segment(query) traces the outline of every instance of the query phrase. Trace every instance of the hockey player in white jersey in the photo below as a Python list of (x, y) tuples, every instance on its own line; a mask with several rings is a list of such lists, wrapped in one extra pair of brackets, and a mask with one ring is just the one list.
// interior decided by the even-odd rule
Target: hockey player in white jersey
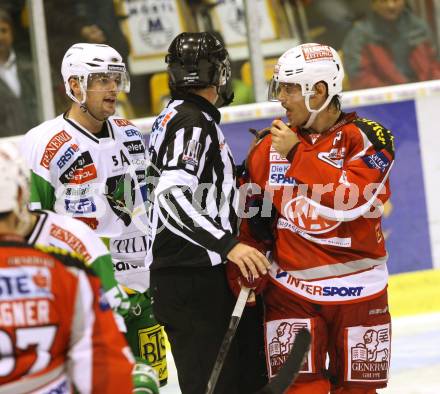
[(146, 198), (145, 175), (147, 156), (140, 132), (131, 122), (114, 115), (119, 91), (128, 92), (130, 87), (129, 76), (120, 54), (108, 45), (88, 44), (79, 43), (69, 48), (64, 57), (61, 69), (67, 95), (72, 101), (71, 108), (65, 113), (30, 130), (23, 139), (22, 151), (31, 169), (31, 208), (36, 209), (48, 209), (64, 215), (68, 215), (85, 223), (107, 242), (115, 268), (116, 277), (121, 284), (132, 290), (131, 300), (135, 312), (140, 314), (138, 318), (126, 320), (128, 331), (127, 338), (135, 354), (154, 362), (157, 371), (161, 372), (160, 378), (163, 383), (167, 377), (164, 341), (161, 328), (152, 317), (150, 300), (147, 291), (149, 282), (148, 271), (143, 264), (147, 247), (145, 203)]

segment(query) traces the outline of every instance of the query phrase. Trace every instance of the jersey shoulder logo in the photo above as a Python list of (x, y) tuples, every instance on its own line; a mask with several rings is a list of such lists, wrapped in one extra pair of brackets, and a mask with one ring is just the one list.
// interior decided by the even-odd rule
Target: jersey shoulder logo
[(50, 235), (59, 240), (70, 247), (72, 251), (79, 255), (86, 261), (90, 262), (92, 258), (87, 248), (81, 240), (69, 231), (55, 224), (51, 224)]
[(122, 127), (133, 126), (134, 128), (134, 124), (130, 122), (131, 121), (124, 119), (120, 118), (118, 119), (113, 119), (115, 123), (118, 127)]
[(167, 126), (168, 122), (177, 114), (177, 111), (173, 109), (167, 108), (156, 118), (156, 119), (152, 127), (152, 133), (160, 133), (164, 131)]
[(357, 118), (353, 122), (367, 137), (377, 151), (384, 149), (394, 158), (394, 137), (391, 131), (386, 128), (377, 122), (368, 119), (362, 118)]
[(44, 168), (49, 169), (49, 166), (52, 160), (63, 145), (67, 142), (73, 138), (65, 131), (63, 130), (53, 136), (49, 141), (46, 146), (39, 164)]

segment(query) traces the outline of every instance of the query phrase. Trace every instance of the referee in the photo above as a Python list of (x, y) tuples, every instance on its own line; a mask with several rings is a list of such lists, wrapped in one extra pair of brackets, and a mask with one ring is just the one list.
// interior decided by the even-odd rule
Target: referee
[[(147, 173), (151, 182), (149, 194), (150, 246), (146, 259), (151, 271), (151, 286), (154, 314), (167, 332), (178, 373), (180, 387), (183, 394), (203, 394), (229, 321), (235, 301), (228, 287), (224, 263), (229, 260), (236, 264), (245, 276), (249, 270), (255, 278), (265, 274), (270, 263), (258, 250), (238, 242), (236, 235), (237, 216), (234, 207), (238, 198), (236, 186), (235, 165), (230, 149), (219, 126), (221, 116), (215, 104), (228, 105), (234, 97), (230, 88), (231, 70), (229, 56), (223, 44), (209, 32), (197, 33), (180, 33), (171, 44), (166, 57), (172, 99), (157, 118), (153, 126), (149, 146), (151, 164)], [(218, 381), (215, 393), (241, 394), (248, 392), (241, 385), (244, 379), (242, 361), (237, 342), (233, 344)]]

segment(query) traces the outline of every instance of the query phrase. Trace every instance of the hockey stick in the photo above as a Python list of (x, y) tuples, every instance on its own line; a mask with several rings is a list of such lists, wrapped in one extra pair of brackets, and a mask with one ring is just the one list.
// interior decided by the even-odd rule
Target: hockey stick
[(251, 289), (250, 288), (242, 287), (231, 316), (229, 326), (224, 337), (221, 345), (213, 368), (209, 379), (207, 385), (206, 394), (211, 394), (213, 393), (218, 379), (231, 344), (232, 340), (234, 337)]
[(311, 340), (310, 332), (306, 329), (302, 329), (296, 336), (292, 349), (284, 364), (276, 376), (264, 387), (255, 394), (282, 394), (287, 390), (289, 386), (293, 384), (303, 364), (306, 354), (309, 349)]

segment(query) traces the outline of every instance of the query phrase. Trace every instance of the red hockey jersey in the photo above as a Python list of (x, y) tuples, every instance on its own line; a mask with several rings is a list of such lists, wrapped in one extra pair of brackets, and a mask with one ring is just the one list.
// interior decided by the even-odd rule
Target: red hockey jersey
[[(391, 132), (376, 122), (360, 118), (354, 113), (342, 115), (338, 123), (325, 133), (314, 135), (295, 129), (300, 141), (290, 162), (282, 157), (272, 148), (270, 135), (264, 138), (251, 152), (248, 158), (248, 169), (251, 182), (255, 183), (271, 197), (277, 213), (274, 234), (273, 261), (270, 277), (276, 284), (300, 296), (318, 303), (356, 301), (377, 295), (385, 289), (388, 277), (386, 266), (387, 254), (381, 226), (381, 217), (385, 203), (390, 197), (388, 177), (394, 161), (394, 144)], [(248, 222), (244, 221), (241, 226), (240, 240), (255, 246), (255, 242), (250, 235)]]
[(58, 249), (56, 254), (49, 254), (20, 243), (2, 243), (0, 249), (0, 385), (5, 392), (18, 393), (47, 393), (52, 392), (71, 393), (73, 385), (80, 393), (132, 393), (131, 372), (132, 368), (131, 355), (124, 338), (117, 328), (110, 307), (100, 296), (100, 284), (98, 278), (88, 272), (82, 263)]

